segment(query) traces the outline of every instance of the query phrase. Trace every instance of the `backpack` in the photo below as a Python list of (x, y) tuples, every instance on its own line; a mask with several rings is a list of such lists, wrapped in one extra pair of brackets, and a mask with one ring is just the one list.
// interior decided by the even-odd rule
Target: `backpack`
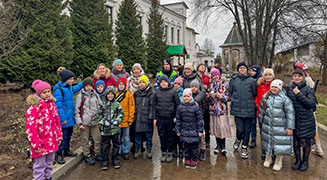
[(82, 93), (81, 98), (81, 103), (79, 107), (81, 119), (84, 113), (83, 109), (85, 101), (85, 100), (88, 98), (84, 96), (86, 95)]

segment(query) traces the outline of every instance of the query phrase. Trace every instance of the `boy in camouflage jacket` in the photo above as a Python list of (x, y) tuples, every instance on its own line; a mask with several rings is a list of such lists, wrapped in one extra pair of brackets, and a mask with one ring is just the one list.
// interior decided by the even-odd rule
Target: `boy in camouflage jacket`
[(116, 93), (116, 89), (112, 86), (108, 86), (105, 92), (105, 98), (99, 108), (98, 113), (98, 122), (101, 134), (101, 153), (103, 161), (101, 163), (101, 169), (105, 170), (109, 169), (108, 168), (109, 155), (110, 145), (111, 140), (113, 145), (112, 158), (112, 163), (115, 169), (120, 168), (120, 157), (119, 153), (120, 139), (120, 126), (119, 126), (123, 119), (124, 115), (123, 109), (119, 103), (115, 101)]

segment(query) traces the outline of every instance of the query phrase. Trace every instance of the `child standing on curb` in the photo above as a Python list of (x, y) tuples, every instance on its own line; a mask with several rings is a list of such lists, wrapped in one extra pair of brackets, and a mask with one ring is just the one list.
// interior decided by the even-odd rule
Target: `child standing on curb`
[(135, 110), (135, 119), (134, 123), (135, 123), (134, 127), (135, 133), (135, 141), (136, 153), (134, 154), (134, 158), (136, 159), (140, 158), (141, 154), (142, 140), (142, 135), (145, 134), (147, 151), (146, 155), (148, 159), (152, 158), (151, 150), (152, 148), (153, 126), (154, 112), (154, 108), (153, 104), (154, 94), (152, 90), (151, 84), (149, 84), (148, 76), (144, 75), (139, 79), (139, 86), (138, 90), (134, 93), (135, 105), (136, 103)]
[(280, 80), (275, 80), (271, 82), (271, 87), (269, 91), (263, 96), (260, 107), (259, 112), (259, 121), (262, 126), (262, 131), (261, 140), (263, 149), (266, 153), (266, 157), (263, 166), (269, 168), (273, 161), (271, 156), (276, 154), (276, 159), (272, 170), (280, 171), (282, 167), (282, 160), (284, 155), (293, 155), (293, 130), (295, 127), (295, 116), (293, 104), (291, 100), (287, 97), (286, 92), (282, 87), (284, 83)]
[(76, 77), (74, 73), (69, 70), (60, 67), (58, 70), (61, 80), (55, 85), (53, 89), (54, 93), (53, 95), (56, 99), (55, 103), (57, 107), (60, 119), (63, 136), (62, 144), (61, 143), (57, 152), (56, 162), (59, 164), (64, 164), (65, 162), (63, 156), (63, 150), (65, 156), (74, 157), (78, 155), (70, 150), (70, 145), (71, 137), (73, 133), (73, 128), (75, 124), (74, 113), (74, 95), (82, 89), (83, 81), (74, 86), (72, 86), (75, 77)]
[(120, 104), (115, 101), (116, 93), (116, 89), (112, 86), (107, 86), (105, 93), (106, 98), (101, 104), (98, 111), (98, 124), (101, 134), (101, 147), (100, 149), (102, 158), (101, 167), (102, 170), (107, 170), (108, 168), (109, 154), (111, 140), (113, 145), (112, 158), (112, 163), (115, 169), (120, 168), (120, 158), (119, 154), (120, 138), (120, 124), (122, 121), (124, 116), (124, 112)]
[[(130, 91), (128, 90), (127, 85), (127, 79), (123, 77), (118, 79), (117, 84), (117, 94), (116, 101), (120, 103), (123, 109), (124, 113), (124, 117), (122, 123), (120, 124), (121, 130), (122, 155), (124, 160), (128, 160), (129, 158), (130, 138), (130, 134), (129, 136), (130, 131), (130, 127), (132, 124), (134, 120), (135, 106), (134, 98)], [(121, 152), (121, 150), (118, 151)]]
[(30, 106), (26, 113), (26, 122), (25, 124), (27, 137), (31, 145), (31, 158), (35, 159), (35, 162), (33, 166), (33, 176), (35, 180), (51, 179), (52, 168), (55, 155), (55, 151), (57, 151), (61, 140), (63, 139), (59, 117), (58, 113), (57, 108), (53, 102), (55, 99), (51, 95), (51, 86), (46, 82), (39, 80), (35, 80), (32, 84), (33, 89), (35, 89), (36, 93), (27, 97), (27, 102)]
[(178, 107), (176, 115), (176, 132), (182, 142), (184, 142), (185, 152), (185, 167), (187, 168), (196, 169), (197, 165), (198, 155), (198, 148), (200, 139), (203, 135), (203, 114), (193, 100), (191, 103), (192, 97), (192, 89), (188, 88), (184, 90), (183, 95), (184, 102), (181, 103)]
[(98, 161), (101, 161), (100, 151), (100, 147), (101, 137), (99, 129), (97, 125), (97, 112), (101, 102), (101, 100), (97, 93), (93, 89), (94, 83), (92, 78), (86, 78), (83, 82), (83, 88), (76, 98), (75, 105), (75, 117), (76, 123), (80, 129), (81, 137), (81, 141), (83, 149), (83, 153), (85, 158), (85, 162), (90, 165), (94, 165), (95, 163), (90, 152), (89, 143), (90, 133), (94, 141), (94, 150), (96, 154), (94, 158)]
[(176, 116), (176, 110), (180, 102), (177, 92), (170, 83), (166, 75), (162, 75), (159, 79), (160, 88), (156, 91), (154, 99), (155, 115), (154, 126), (157, 126), (159, 135), (162, 154), (161, 162), (172, 162), (172, 152), (174, 149), (174, 139), (175, 133), (173, 129), (175, 128)]

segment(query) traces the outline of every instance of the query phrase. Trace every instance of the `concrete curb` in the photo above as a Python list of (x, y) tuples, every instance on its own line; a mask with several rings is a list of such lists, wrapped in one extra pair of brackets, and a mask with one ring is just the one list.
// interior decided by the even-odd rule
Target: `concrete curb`
[(317, 122), (317, 125), (318, 127), (324, 135), (327, 135), (327, 127)]
[(81, 161), (84, 157), (83, 158), (82, 148), (80, 147), (74, 152), (79, 154), (75, 157), (65, 157), (65, 164), (59, 165), (61, 164), (55, 164), (53, 167), (52, 176), (51, 176), (53, 180), (57, 180), (58, 179), (68, 171)]

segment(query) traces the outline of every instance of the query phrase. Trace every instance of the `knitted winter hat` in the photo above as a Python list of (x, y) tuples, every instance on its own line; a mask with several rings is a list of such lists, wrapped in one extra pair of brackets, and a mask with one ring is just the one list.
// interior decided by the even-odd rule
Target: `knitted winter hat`
[(176, 78), (174, 82), (174, 84), (179, 84), (181, 87), (183, 84), (183, 78), (180, 76)]
[(171, 67), (171, 60), (169, 59), (164, 59), (162, 65), (165, 63), (168, 63)]
[(248, 71), (248, 66), (244, 63), (246, 62), (242, 62), (238, 64), (237, 67), (237, 71), (239, 71), (239, 68), (242, 66), (246, 67)]
[(104, 87), (103, 92), (106, 90), (105, 84), (103, 80), (100, 80), (96, 81), (96, 86), (95, 88), (96, 92), (101, 93), (97, 91), (96, 87), (99, 87), (97, 86), (99, 85), (103, 85), (103, 89)]
[(119, 78), (117, 82), (117, 87), (119, 83), (122, 82), (125, 86), (126, 88), (127, 84), (127, 79), (123, 77)]
[(304, 71), (300, 69), (295, 69), (293, 73), (292, 74), (292, 75), (297, 74), (303, 76), (304, 76)]
[(86, 85), (91, 85), (94, 89), (94, 82), (92, 78), (90, 77), (85, 78), (83, 81), (83, 85), (82, 83), (83, 87), (84, 89)]
[(148, 82), (149, 80), (148, 76), (144, 75), (142, 75), (139, 80), (138, 82), (142, 81), (146, 83), (146, 86), (148, 86)]
[(278, 79), (274, 80), (271, 82), (270, 88), (271, 86), (271, 88), (274, 87), (278, 87), (276, 88), (280, 89), (280, 92), (282, 90), (283, 86), (283, 81), (282, 81)]
[(183, 92), (183, 97), (186, 96), (192, 97), (192, 89), (190, 88), (186, 88)]
[(194, 70), (193, 65), (192, 63), (186, 63), (184, 67), (185, 70), (187, 68), (192, 70), (193, 71)]
[(41, 80), (35, 80), (34, 82), (33, 80), (32, 87), (36, 92), (37, 95), (39, 96), (41, 92), (45, 90), (46, 89), (50, 89), (51, 91), (51, 87), (50, 84)]
[(71, 78), (73, 77), (76, 78), (75, 74), (71, 71), (66, 69), (63, 69), (63, 70), (59, 72), (60, 78), (61, 76), (61, 81), (64, 83), (65, 82)]
[(273, 77), (275, 77), (274, 72), (274, 70), (270, 68), (266, 68), (263, 73), (263, 75), (268, 74), (272, 74)]
[(118, 64), (124, 65), (121, 59), (116, 59), (113, 64), (113, 68), (114, 67)]
[(260, 70), (260, 66), (258, 65), (254, 65), (250, 67), (250, 69), (256, 72), (259, 72)]
[(169, 80), (167, 76), (165, 75), (161, 75), (163, 76), (160, 76), (159, 81), (159, 85), (163, 79), (164, 80), (169, 83)]
[(218, 75), (220, 78), (221, 76), (220, 71), (218, 69), (214, 68), (213, 68), (210, 73), (212, 78), (213, 76)]
[(141, 70), (142, 70), (142, 68), (141, 64), (137, 63), (135, 63), (132, 68), (133, 70), (136, 66), (137, 67)]
[(192, 87), (196, 87), (199, 88), (200, 85), (198, 80), (196, 79), (195, 79), (191, 82), (190, 86)]

